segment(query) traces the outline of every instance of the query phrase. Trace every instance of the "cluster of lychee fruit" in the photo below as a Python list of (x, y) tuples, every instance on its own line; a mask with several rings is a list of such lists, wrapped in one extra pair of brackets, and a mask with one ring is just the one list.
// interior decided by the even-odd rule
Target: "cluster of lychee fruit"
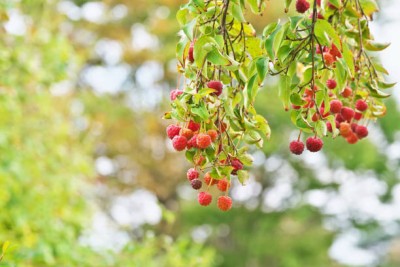
[(230, 186), (230, 182), (225, 178), (217, 180), (212, 178), (209, 172), (206, 172), (203, 177), (203, 181), (201, 181), (199, 171), (196, 170), (196, 168), (190, 168), (187, 172), (187, 178), (191, 184), (192, 188), (196, 190), (200, 190), (204, 184), (208, 188), (204, 191), (199, 192), (198, 196), (198, 200), (199, 204), (203, 206), (207, 206), (211, 204), (212, 200), (212, 195), (209, 191), (210, 187), (215, 185), (219, 190), (225, 194), (218, 197), (217, 204), (218, 208), (223, 211), (228, 211), (232, 206), (232, 199), (226, 195), (228, 191)]
[[(329, 132), (333, 133), (334, 129), (350, 144), (355, 144), (360, 140), (368, 136), (368, 128), (360, 123), (360, 120), (364, 117), (364, 113), (368, 110), (368, 104), (366, 100), (362, 99), (358, 99), (354, 104), (354, 108), (350, 107), (352, 100), (353, 91), (350, 87), (346, 87), (341, 93), (341, 96), (346, 99), (347, 98), (346, 102), (349, 106), (345, 106), (341, 100), (335, 98), (330, 101), (330, 108), (329, 112), (324, 112), (324, 104), (323, 102), (319, 108), (319, 112), (315, 112), (312, 117), (312, 121), (316, 122), (321, 119), (324, 119), (332, 114), (335, 119), (335, 126), (333, 127), (330, 121), (326, 121), (326, 127)], [(309, 137), (306, 141), (306, 145), (299, 139), (291, 142), (289, 146), (290, 150), (293, 154), (299, 155), (303, 153), (305, 147), (311, 152), (317, 152), (323, 148), (323, 141), (319, 137), (315, 136), (313, 137)], [(330, 89), (336, 89), (336, 81), (330, 78), (327, 82), (327, 87)], [(315, 102), (309, 101), (304, 107), (310, 108), (314, 107)], [(306, 93), (304, 99), (310, 98), (310, 93)], [(333, 93), (330, 93), (331, 98), (335, 96)], [(295, 106), (293, 108), (297, 109), (299, 107)], [(315, 93), (316, 89), (312, 92)]]
[[(225, 195), (220, 196), (217, 202), (219, 209), (226, 211), (230, 209), (232, 205), (232, 199), (227, 195), (230, 185), (230, 179), (225, 178), (212, 178), (210, 172), (206, 172), (203, 176), (203, 179), (200, 179), (200, 173), (206, 169), (206, 163), (210, 163), (210, 167), (219, 166), (231, 166), (231, 175), (236, 175), (238, 171), (243, 169), (243, 164), (238, 158), (228, 155), (224, 160), (213, 159), (211, 162), (207, 155), (207, 149), (211, 147), (213, 152), (219, 155), (222, 151), (223, 142), (222, 138), (227, 129), (227, 124), (217, 119), (211, 128), (210, 124), (196, 122), (193, 118), (188, 118), (188, 121), (178, 124), (171, 124), (166, 128), (167, 135), (172, 141), (173, 148), (177, 151), (188, 151), (194, 154), (192, 161), (195, 166), (187, 171), (187, 177), (193, 189), (200, 190), (204, 187), (203, 191), (199, 192), (198, 197), (199, 204), (203, 206), (208, 206), (212, 200), (212, 195), (208, 192), (211, 186), (216, 185), (220, 191), (225, 192)], [(210, 81), (206, 85), (209, 89), (215, 90), (209, 94), (216, 97), (221, 95), (223, 91), (223, 84), (219, 81)], [(174, 101), (180, 98), (184, 93), (182, 90), (176, 89), (171, 91), (169, 100)], [(189, 60), (191, 54), (189, 49)]]

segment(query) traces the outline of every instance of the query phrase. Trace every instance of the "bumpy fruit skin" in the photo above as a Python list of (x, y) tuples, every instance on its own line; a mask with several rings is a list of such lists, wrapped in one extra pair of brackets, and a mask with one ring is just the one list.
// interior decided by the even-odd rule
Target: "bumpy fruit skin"
[(309, 137), (306, 141), (306, 145), (307, 149), (311, 152), (317, 152), (321, 150), (323, 146), (323, 142), (320, 138), (316, 137)]
[(363, 112), (367, 110), (368, 108), (368, 104), (363, 100), (359, 99), (359, 101), (358, 99), (355, 105), (355, 107), (358, 111)]
[(179, 135), (181, 129), (182, 128), (176, 125), (170, 125), (166, 128), (167, 136), (171, 139), (172, 139), (176, 136)]
[(330, 66), (332, 66), (335, 61), (334, 57), (333, 56), (333, 55), (328, 52), (324, 53), (323, 52), (323, 56), (325, 64), (325, 65)]
[(349, 122), (353, 119), (355, 114), (354, 110), (348, 107), (343, 107), (341, 111), (341, 114), (344, 119), (345, 120)]
[(212, 89), (217, 90), (211, 94), (218, 96), (221, 95), (223, 88), (223, 84), (219, 81), (211, 81), (207, 83), (207, 87)]
[(178, 89), (174, 89), (176, 90), (172, 90), (170, 93), (170, 100), (173, 101), (179, 96), (183, 94), (183, 91)]
[(175, 150), (180, 151), (184, 150), (185, 149), (187, 144), (187, 140), (186, 137), (182, 136), (175, 136), (172, 140), (172, 144)]
[(339, 100), (332, 100), (330, 103), (330, 111), (335, 114), (340, 113), (341, 110), (343, 105), (341, 104), (343, 103)]
[(327, 87), (332, 90), (333, 89), (335, 89), (337, 85), (337, 82), (333, 79), (328, 79), (326, 83)]
[(335, 117), (336, 121), (339, 123), (341, 123), (345, 121), (345, 120), (341, 114), (337, 114)]
[(356, 130), (358, 126), (358, 124), (356, 123), (351, 123), (350, 127), (351, 125), (351, 130), (354, 132), (356, 132)]
[(198, 190), (202, 187), (202, 182), (198, 179), (194, 179), (191, 181), (191, 185), (193, 189)]
[(340, 129), (340, 133), (343, 137), (347, 137), (352, 134), (353, 134), (350, 124), (345, 122), (343, 122), (340, 124), (339, 131)]
[(194, 42), (191, 42), (190, 47), (189, 45), (188, 58), (191, 63), (195, 62), (194, 61), (194, 53), (193, 55), (194, 47)]
[(358, 125), (355, 132), (359, 139), (360, 139), (364, 138), (368, 136), (368, 129), (367, 127), (362, 125)]
[(200, 205), (204, 206), (208, 206), (212, 201), (212, 195), (210, 193), (206, 192), (200, 192), (198, 195), (198, 201)]
[(360, 120), (363, 116), (363, 114), (361, 113), (355, 112), (354, 119), (356, 120)]
[(197, 148), (197, 134), (196, 134), (188, 141), (187, 142), (187, 149), (196, 148)]
[(225, 192), (228, 188), (230, 183), (225, 179), (221, 179), (220, 181), (219, 179), (217, 186), (220, 191)]
[(207, 172), (204, 176), (204, 180), (205, 184), (210, 185), (214, 185), (218, 183), (218, 180), (212, 178), (209, 172)]
[(304, 147), (305, 147), (303, 142), (299, 141), (292, 141), (289, 146), (289, 148), (291, 152), (292, 153), (296, 155), (301, 155), (303, 153), (304, 149)]
[(193, 131), (187, 128), (181, 128), (179, 135), (186, 137), (187, 140), (190, 140), (193, 136), (194, 135)]
[(212, 142), (216, 142), (215, 141), (218, 137), (218, 132), (215, 130), (211, 129), (207, 131), (207, 133), (210, 137), (212, 141)]
[(204, 149), (210, 146), (212, 142), (211, 137), (209, 135), (205, 134), (198, 134), (196, 139), (196, 143), (198, 148)]
[(233, 175), (236, 175), (238, 170), (242, 170), (243, 169), (243, 165), (241, 161), (239, 159), (235, 158), (231, 159), (231, 166), (235, 169), (232, 172)]
[(352, 94), (352, 89), (350, 87), (346, 87), (341, 94), (343, 97), (347, 98), (351, 96)]
[(309, 3), (305, 0), (297, 0), (296, 3), (296, 11), (300, 13), (305, 13), (310, 7), (310, 3)]
[(348, 136), (347, 135), (346, 141), (350, 144), (354, 144), (358, 142), (358, 138), (356, 134), (352, 133)]
[(227, 211), (231, 209), (232, 205), (232, 199), (228, 196), (220, 196), (218, 199), (218, 208), (222, 211)]
[(199, 173), (196, 169), (192, 168), (190, 168), (187, 172), (187, 178), (190, 182), (191, 181), (198, 178), (199, 177)]
[(187, 128), (188, 128), (194, 132), (195, 132), (199, 130), (201, 125), (199, 124), (201, 123), (197, 123), (191, 120), (189, 123)]

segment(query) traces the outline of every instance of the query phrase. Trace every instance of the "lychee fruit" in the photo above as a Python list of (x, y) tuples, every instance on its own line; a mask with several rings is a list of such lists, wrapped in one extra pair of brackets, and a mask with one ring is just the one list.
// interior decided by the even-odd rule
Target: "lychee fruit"
[(200, 205), (204, 206), (208, 206), (212, 201), (212, 195), (210, 193), (206, 192), (200, 192), (198, 195), (198, 201)]
[(202, 187), (202, 182), (198, 179), (194, 179), (191, 181), (191, 185), (193, 189), (198, 190)]
[(342, 92), (341, 95), (346, 98), (350, 97), (352, 94), (352, 89), (350, 87), (346, 87)]
[(342, 54), (338, 48), (337, 48), (335, 44), (332, 44), (332, 49), (331, 47), (330, 52), (335, 59), (336, 61), (336, 58), (342, 58)]
[(191, 120), (188, 124), (187, 128), (188, 128), (194, 132), (198, 131), (199, 130), (201, 125), (199, 124), (201, 123), (197, 123)]
[(171, 139), (172, 139), (176, 136), (179, 135), (181, 128), (180, 126), (174, 125), (170, 125), (166, 128), (167, 136)]
[(299, 141), (292, 141), (289, 146), (289, 148), (291, 152), (292, 153), (296, 155), (299, 155), (303, 153), (304, 149), (304, 147), (305, 147), (303, 142)]
[(193, 131), (187, 128), (181, 128), (179, 135), (186, 137), (187, 140), (190, 140), (193, 136), (194, 135)]
[(354, 119), (356, 120), (360, 120), (363, 116), (363, 114), (358, 112), (355, 112)]
[(323, 58), (326, 66), (327, 64), (328, 68), (330, 66), (332, 66), (335, 61), (335, 59), (332, 54), (331, 54), (328, 52), (324, 53), (323, 54)]
[(207, 83), (207, 87), (212, 89), (217, 90), (211, 94), (213, 94), (217, 96), (221, 95), (223, 88), (223, 84), (219, 81), (211, 81)]
[(367, 127), (362, 125), (358, 125), (355, 132), (359, 139), (360, 139), (364, 138), (368, 136), (368, 129)]
[(368, 109), (368, 105), (364, 100), (360, 99), (356, 101), (355, 107), (358, 111), (363, 112)]
[(296, 3), (296, 11), (300, 13), (305, 13), (310, 7), (310, 3), (305, 0), (297, 0)]
[(311, 152), (317, 152), (321, 150), (323, 146), (323, 142), (320, 138), (316, 137), (309, 137), (306, 141), (306, 145), (307, 149)]
[(196, 142), (198, 148), (204, 149), (210, 146), (212, 142), (211, 138), (210, 136), (206, 134), (201, 133), (197, 135)]
[(218, 203), (218, 208), (223, 211), (227, 211), (231, 209), (232, 205), (232, 199), (228, 196), (221, 196), (218, 198), (217, 205)]
[(333, 88), (334, 90), (337, 86), (337, 84), (336, 80), (332, 79), (328, 79), (326, 83), (327, 87), (332, 90)]
[(180, 151), (184, 150), (185, 149), (187, 144), (187, 140), (186, 137), (177, 135), (172, 140), (172, 144), (175, 150)]
[(330, 111), (335, 114), (340, 113), (342, 108), (342, 102), (339, 100), (332, 100), (330, 103)]
[(339, 127), (340, 133), (343, 137), (347, 137), (353, 133), (351, 127), (349, 123), (343, 122), (342, 122)]
[(199, 172), (194, 168), (190, 168), (187, 172), (187, 177), (189, 181), (193, 181), (191, 180), (196, 179), (199, 177)]
[(356, 134), (352, 133), (348, 136), (347, 135), (346, 141), (350, 144), (354, 144), (358, 142), (358, 138)]
[(217, 186), (220, 191), (225, 192), (228, 188), (230, 183), (228, 182), (230, 181), (226, 181), (228, 180), (224, 178), (224, 179), (219, 180)]
[(344, 119), (345, 120), (349, 122), (354, 118), (355, 112), (354, 110), (348, 107), (343, 107), (340, 114), (341, 114)]
[(212, 141), (212, 142), (216, 142), (215, 141), (218, 137), (218, 132), (216, 130), (212, 129), (211, 129), (207, 131), (207, 133), (210, 137)]
[(196, 148), (197, 148), (197, 134), (196, 134), (188, 141), (187, 142), (187, 149)]

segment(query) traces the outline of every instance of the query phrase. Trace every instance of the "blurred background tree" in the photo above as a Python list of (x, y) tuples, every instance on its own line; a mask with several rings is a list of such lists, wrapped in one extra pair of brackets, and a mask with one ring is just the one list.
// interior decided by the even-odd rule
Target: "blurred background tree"
[[(316, 155), (306, 154), (297, 159), (287, 152), (288, 140), (295, 134), (277, 96), (276, 79), (269, 79), (258, 100), (257, 108), (268, 120), (275, 133), (264, 147), (264, 153), (254, 153), (255, 165), (250, 182), (246, 187), (235, 186), (231, 193), (236, 204), (233, 210), (224, 214), (211, 207), (199, 207), (185, 177), (187, 166), (182, 156), (171, 149), (165, 135), (165, 123), (160, 116), (167, 108), (169, 91), (177, 86), (174, 54), (178, 28), (174, 13), (184, 1), (164, 0), (107, 0), (103, 1), (8, 0), (0, 2), (0, 68), (3, 74), (0, 78), (0, 145), (2, 149), (0, 176), (0, 203), (2, 210), (0, 217), (0, 241), (12, 242), (0, 266), (266, 266), (270, 267), (337, 266), (398, 266), (400, 262), (400, 210), (399, 162), (400, 156), (399, 113), (394, 98), (388, 102), (389, 114), (372, 128), (371, 137), (354, 146), (349, 146), (339, 140), (327, 142), (323, 153)], [(269, 1), (267, 10), (262, 17), (252, 17), (251, 21), (258, 30), (268, 23), (283, 16), (283, 1)]]

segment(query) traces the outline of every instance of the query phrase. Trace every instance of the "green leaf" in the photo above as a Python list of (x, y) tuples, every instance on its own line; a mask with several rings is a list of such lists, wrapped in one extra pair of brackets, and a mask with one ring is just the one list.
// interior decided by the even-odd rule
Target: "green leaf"
[(324, 121), (320, 120), (318, 120), (315, 125), (315, 130), (318, 136), (326, 136), (327, 134), (327, 127)]
[(240, 4), (241, 3), (232, 3), (232, 14), (235, 19), (240, 22), (246, 22), (246, 21), (243, 14), (243, 10)]
[(192, 21), (184, 25), (182, 28), (183, 31), (188, 38), (189, 40), (193, 41), (193, 39), (194, 29), (197, 23), (197, 21), (198, 20), (194, 19)]
[(192, 107), (191, 110), (192, 113), (199, 116), (202, 120), (206, 120), (205, 121), (209, 119), (210, 115), (205, 105), (204, 106), (204, 102), (201, 102), (201, 105), (198, 107)]
[(280, 98), (283, 103), (284, 107), (286, 110), (289, 109), (290, 99), (290, 93), (291, 89), (290, 87), (291, 81), (290, 77), (285, 75), (286, 76), (281, 76), (279, 86), (279, 94)]
[(330, 44), (329, 40), (332, 39), (332, 42), (339, 48), (341, 47), (340, 38), (336, 31), (328, 21), (324, 20), (318, 20), (315, 24), (315, 34), (320, 42), (324, 45), (326, 46), (330, 46)]
[(242, 170), (238, 170), (237, 173), (238, 178), (239, 182), (243, 185), (246, 185), (246, 183), (249, 179), (249, 175), (248, 171)]
[(349, 70), (351, 74), (351, 77), (354, 77), (355, 74), (354, 59), (353, 55), (351, 51), (346, 43), (343, 43), (342, 47), (343, 49), (343, 57)]
[(371, 40), (367, 40), (369, 41), (364, 42), (364, 46), (367, 50), (372, 51), (381, 51), (385, 49), (389, 46), (390, 46), (390, 43), (381, 43), (375, 42)]
[(378, 5), (375, 0), (360, 0), (360, 3), (364, 13), (365, 14), (368, 16), (370, 16), (375, 12), (379, 11), (379, 9)]

